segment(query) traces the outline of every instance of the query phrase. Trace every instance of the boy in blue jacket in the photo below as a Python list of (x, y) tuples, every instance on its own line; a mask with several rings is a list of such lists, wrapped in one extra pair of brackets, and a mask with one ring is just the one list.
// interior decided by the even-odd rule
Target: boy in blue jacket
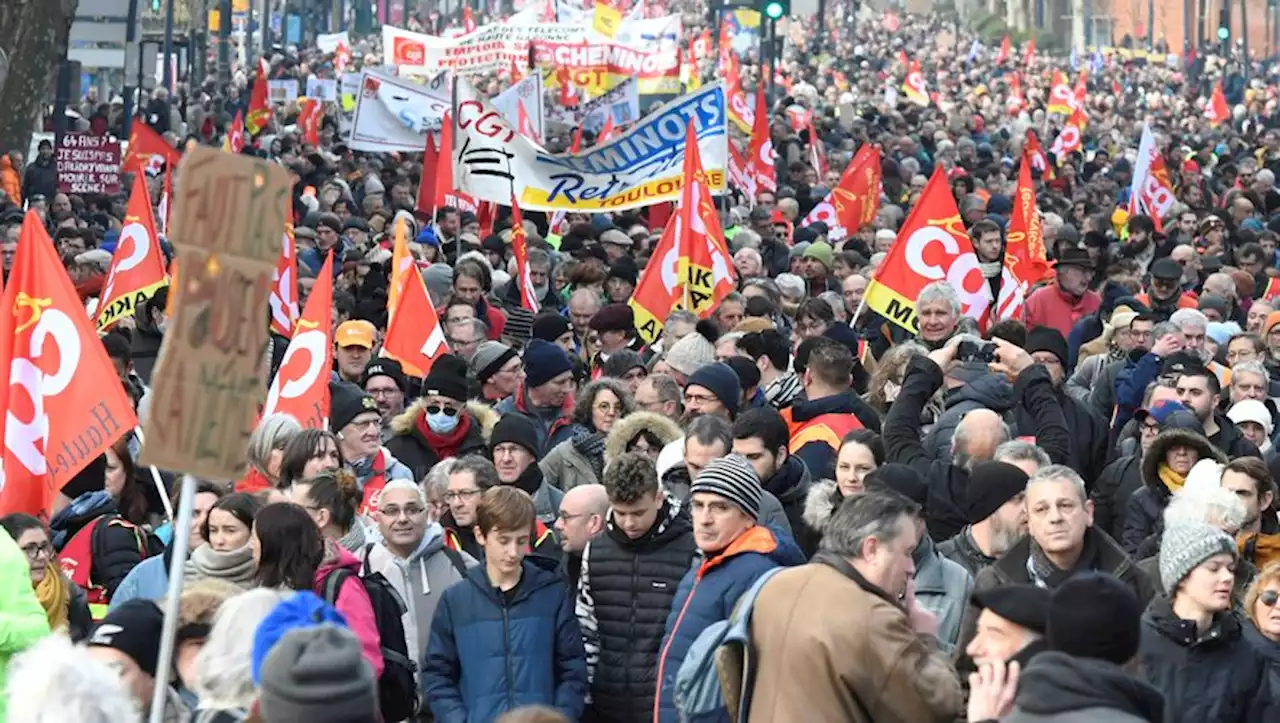
[(484, 552), (484, 564), (471, 569), (465, 579), (446, 590), (435, 612), (421, 676), (425, 699), (438, 723), (489, 723), (505, 712), (527, 705), (553, 706), (572, 721), (581, 719), (588, 685), (585, 650), (571, 595), (555, 571), (555, 562), (527, 556), (535, 514), (533, 499), (519, 488), (503, 485), (487, 490), (477, 508), (475, 535)]

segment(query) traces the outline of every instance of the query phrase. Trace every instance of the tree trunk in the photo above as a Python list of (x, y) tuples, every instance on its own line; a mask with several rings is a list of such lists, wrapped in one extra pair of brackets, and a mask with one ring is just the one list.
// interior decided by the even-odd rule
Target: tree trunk
[(26, 154), (42, 104), (50, 98), (60, 62), (66, 58), (70, 28), (79, 0), (2, 0), (0, 4), (0, 48), (9, 58), (8, 74), (0, 82), (0, 151), (19, 150)]

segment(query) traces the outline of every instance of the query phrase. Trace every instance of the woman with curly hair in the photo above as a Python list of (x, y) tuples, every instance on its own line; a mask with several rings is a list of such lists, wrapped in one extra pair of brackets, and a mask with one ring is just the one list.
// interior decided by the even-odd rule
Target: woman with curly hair
[(888, 413), (888, 409), (899, 393), (908, 361), (914, 356), (928, 354), (924, 346), (914, 342), (907, 342), (893, 347), (878, 360), (872, 373), (866, 400), (882, 417)]
[(554, 447), (540, 463), (544, 478), (549, 484), (565, 492), (582, 484), (597, 484), (603, 476), (605, 439), (617, 420), (632, 413), (633, 405), (629, 391), (619, 379), (603, 378), (586, 385), (577, 398), (573, 415), (572, 437)]

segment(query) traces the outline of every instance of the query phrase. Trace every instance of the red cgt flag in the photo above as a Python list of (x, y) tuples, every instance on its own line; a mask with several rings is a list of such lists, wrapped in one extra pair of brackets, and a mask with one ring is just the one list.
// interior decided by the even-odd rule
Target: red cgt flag
[(295, 418), (305, 429), (323, 429), (327, 427), (329, 407), (329, 376), (333, 364), (332, 313), (333, 281), (333, 254), (329, 252), (302, 314), (297, 323), (276, 375), (271, 384), (262, 413), (263, 418), (271, 414), (287, 414)]
[(424, 171), (418, 191), (415, 211), (419, 218), (426, 220), (431, 219), (436, 210), (437, 186), (436, 174), (426, 170), (439, 168), (440, 156), (432, 133), (428, 132), (424, 149), (423, 164)]
[(301, 101), (301, 110), (296, 120), (296, 124), (304, 142), (318, 148), (320, 144), (319, 130), (323, 119), (323, 108), (321, 102), (315, 98), (308, 98)]
[(299, 314), (297, 290), (297, 271), (296, 242), (292, 220), (292, 215), (289, 211), (290, 201), (286, 198), (285, 229), (282, 239), (281, 253), (274, 270), (270, 295), (268, 300), (271, 313), (271, 332), (287, 338), (293, 335)]
[(522, 307), (536, 314), (539, 310), (540, 306), (531, 276), (528, 264), (528, 244), (521, 213), (514, 193), (511, 200), (512, 216), (512, 224), (511, 243), (514, 257), (516, 261), (519, 287)]
[(429, 299), (421, 274), (416, 272), (408, 274), (400, 293), (397, 306), (389, 324), (383, 346), (384, 354), (421, 370), (423, 375), (427, 374), (436, 359), (450, 350), (437, 314)]
[(991, 303), (990, 286), (982, 275), (977, 258), (942, 168), (938, 166), (923, 190), (919, 200), (904, 222), (887, 256), (868, 285), (865, 296), (866, 306), (912, 333), (919, 333), (915, 303), (920, 291), (930, 283), (945, 280), (960, 296), (963, 314), (977, 320), (983, 319)]
[(829, 228), (829, 240), (833, 243), (852, 236), (863, 226), (872, 222), (879, 209), (881, 173), (880, 149), (869, 143), (864, 143), (846, 169), (839, 183), (820, 204), (814, 207), (800, 224), (805, 226), (818, 222), (826, 223)]
[(262, 131), (272, 116), (272, 110), (268, 97), (267, 60), (260, 59), (250, 98), (247, 115), (244, 122), (244, 127), (250, 135), (256, 135)]
[(153, 176), (159, 173), (163, 167), (173, 168), (181, 157), (181, 152), (175, 149), (157, 132), (139, 119), (135, 118), (131, 126), (128, 149), (121, 165), (122, 169), (131, 167), (136, 163), (141, 163), (148, 175)]
[(159, 245), (146, 180), (140, 165), (137, 169), (127, 206), (125, 218), (111, 264), (106, 276), (98, 307), (97, 328), (104, 331), (121, 319), (133, 316), (138, 308), (167, 282), (164, 256)]
[(1221, 81), (1215, 87), (1209, 102), (1206, 106), (1204, 114), (1206, 118), (1210, 121), (1211, 126), (1216, 127), (1229, 120), (1231, 116), (1229, 107), (1226, 101)]
[(238, 154), (242, 152), (245, 144), (245, 130), (244, 119), (241, 112), (237, 112), (230, 127), (229, 127), (224, 144), (223, 150), (232, 153)]
[(477, 25), (470, 7), (464, 5), (463, 10), (463, 17), (464, 33), (468, 34), (473, 32), (477, 29)]
[(433, 180), (435, 193), (434, 205), (437, 210), (447, 206), (463, 211), (477, 212), (479, 208), (476, 199), (454, 188), (452, 163), (454, 140), (454, 126), (451, 113), (446, 111), (443, 117), (440, 144), (437, 159), (437, 173)]
[(777, 184), (767, 104), (763, 83), (758, 83), (756, 94), (752, 132), (748, 146), (747, 172), (754, 178), (756, 195), (764, 191), (774, 192), (777, 188)]
[(662, 330), (664, 321), (674, 308), (683, 307), (705, 319), (736, 286), (736, 275), (711, 196), (709, 181), (701, 163), (695, 131), (691, 122), (686, 133), (686, 153), (682, 176), (685, 180), (677, 210), (665, 227), (662, 235), (629, 303), (634, 310), (636, 327), (642, 338), (651, 343)]
[(1005, 35), (1002, 40), (996, 60), (997, 63), (1002, 63), (1011, 57), (1012, 47), (1011, 39), (1009, 35)]
[(0, 305), (0, 406), (7, 411), (0, 419), (5, 442), (0, 473), (0, 515), (21, 512), (46, 518), (59, 489), (138, 423), (134, 409), (95, 330), (37, 214), (28, 211), (21, 230), (17, 254)]

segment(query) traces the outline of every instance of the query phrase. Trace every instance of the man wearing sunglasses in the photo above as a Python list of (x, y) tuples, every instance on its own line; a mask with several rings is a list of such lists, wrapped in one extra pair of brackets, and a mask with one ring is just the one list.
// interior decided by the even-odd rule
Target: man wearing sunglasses
[(436, 359), (423, 383), (421, 397), (391, 423), (392, 436), (386, 445), (392, 454), (410, 468), (415, 480), (422, 480), (436, 463), (448, 457), (459, 457), (469, 454), (483, 453), (486, 447), (482, 430), (496, 422), (496, 414), (484, 405), (467, 405), (466, 363), (455, 355), (447, 354)]

